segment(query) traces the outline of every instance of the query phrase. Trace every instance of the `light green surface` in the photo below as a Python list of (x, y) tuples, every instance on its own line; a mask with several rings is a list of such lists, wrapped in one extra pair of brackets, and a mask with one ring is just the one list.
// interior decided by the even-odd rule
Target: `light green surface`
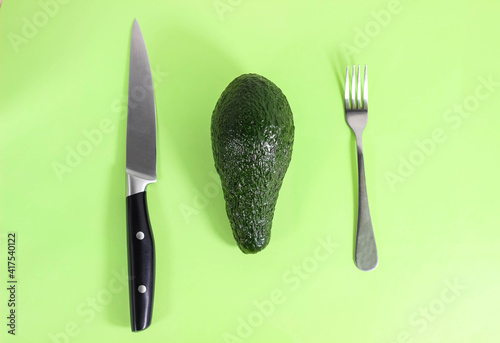
[[(495, 1), (305, 1), (85, 1), (6, 1), (0, 9), (0, 266), (1, 342), (10, 342), (412, 342), (497, 342), (500, 332), (498, 325), (500, 240), (498, 135), (500, 131), (500, 86), (499, 3)], [(258, 72), (276, 83), (286, 95), (293, 110), (296, 129), (293, 157), (277, 203), (271, 243), (262, 253), (248, 256), (241, 253), (232, 238), (221, 191), (215, 183), (210, 137), (210, 117), (218, 97), (232, 79), (245, 72)], [(148, 188), (148, 201), (157, 249), (157, 278), (153, 324), (146, 332), (130, 333), (126, 283), (125, 194), (125, 144), (129, 38), (134, 16), (141, 26), (155, 74), (158, 123), (158, 183)], [(370, 118), (364, 137), (367, 184), (380, 261), (375, 272), (358, 272), (352, 260), (356, 175), (354, 139), (344, 120), (342, 93), (346, 63), (369, 64)], [(17, 336), (7, 335), (6, 233), (12, 231), (17, 232)], [(67, 165), (68, 171), (58, 176), (53, 166)], [(83, 155), (68, 157), (70, 149), (83, 151)], [(84, 132), (92, 132), (95, 142), (90, 144)], [(488, 90), (480, 79), (493, 79)], [(468, 108), (461, 118), (456, 106)]]

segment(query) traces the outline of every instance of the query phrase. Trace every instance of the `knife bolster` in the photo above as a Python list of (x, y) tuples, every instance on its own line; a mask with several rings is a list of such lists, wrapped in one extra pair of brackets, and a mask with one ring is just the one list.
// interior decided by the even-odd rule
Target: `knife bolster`
[(133, 175), (133, 174), (127, 172), (127, 183), (128, 187), (127, 194), (129, 196), (143, 192), (145, 192), (147, 186), (151, 183), (155, 183), (157, 179), (150, 179), (145, 177)]

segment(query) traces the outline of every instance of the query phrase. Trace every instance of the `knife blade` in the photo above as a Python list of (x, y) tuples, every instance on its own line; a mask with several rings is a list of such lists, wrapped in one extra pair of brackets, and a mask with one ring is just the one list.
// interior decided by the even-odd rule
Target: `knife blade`
[(127, 126), (126, 155), (126, 169), (128, 189), (127, 198), (127, 231), (128, 253), (129, 283), (130, 315), (132, 332), (146, 329), (151, 323), (153, 306), (155, 279), (155, 254), (154, 241), (148, 211), (146, 197), (146, 186), (157, 181), (156, 166), (156, 110), (152, 77), (149, 60), (144, 40), (138, 22), (134, 20), (131, 37)]

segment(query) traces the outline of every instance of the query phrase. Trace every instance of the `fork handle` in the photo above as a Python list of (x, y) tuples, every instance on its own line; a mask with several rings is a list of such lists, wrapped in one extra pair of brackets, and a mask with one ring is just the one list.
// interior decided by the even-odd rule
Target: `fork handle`
[(360, 270), (367, 271), (373, 270), (378, 265), (378, 258), (377, 251), (370, 214), (368, 200), (366, 185), (363, 152), (362, 141), (360, 136), (356, 137), (357, 147), (358, 175), (358, 216), (355, 255), (355, 261), (356, 265)]

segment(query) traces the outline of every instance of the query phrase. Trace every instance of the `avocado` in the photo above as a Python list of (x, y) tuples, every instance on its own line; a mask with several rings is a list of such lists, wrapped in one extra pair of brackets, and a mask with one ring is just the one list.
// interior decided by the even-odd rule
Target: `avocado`
[(269, 243), (275, 207), (283, 179), (291, 160), (294, 137), (293, 115), (286, 97), (274, 83), (262, 76), (255, 74), (244, 74), (232, 81), (222, 93), (213, 111), (211, 125), (211, 136), (215, 167), (220, 177), (226, 204), (226, 210), (235, 240), (243, 253), (257, 253), (266, 247)]

